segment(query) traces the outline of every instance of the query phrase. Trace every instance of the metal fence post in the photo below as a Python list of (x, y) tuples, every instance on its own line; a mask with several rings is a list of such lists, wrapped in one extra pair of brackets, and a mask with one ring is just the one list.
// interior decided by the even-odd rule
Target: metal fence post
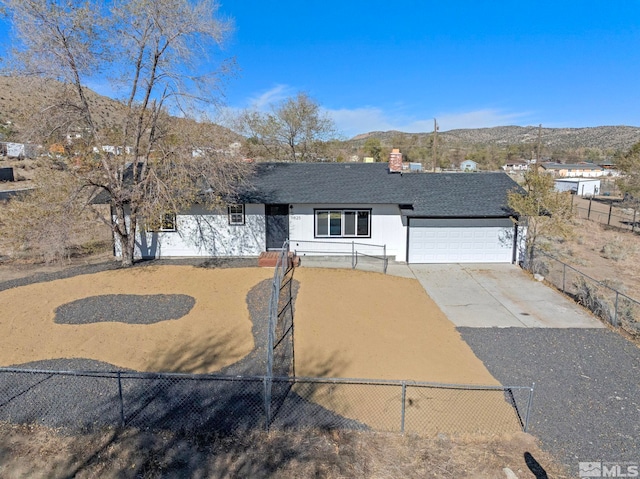
[(610, 225), (611, 216), (612, 214), (612, 210), (613, 202), (610, 202), (610, 206), (609, 210), (608, 217), (607, 225)]
[(618, 313), (619, 297), (619, 293), (616, 289), (615, 308), (613, 322), (613, 326), (616, 327), (618, 326)]
[(563, 294), (565, 293), (565, 289), (566, 273), (566, 263), (563, 262), (563, 273), (562, 286), (562, 290)]
[(527, 407), (525, 415), (524, 426), (524, 433), (528, 432), (528, 427), (529, 423), (530, 413), (532, 405), (533, 398), (535, 386), (535, 382), (533, 382), (531, 387), (528, 399)]
[(592, 199), (594, 198), (590, 197), (589, 202), (588, 210), (587, 219), (590, 219), (590, 215), (592, 203)]
[(401, 409), (401, 433), (404, 433), (405, 429), (405, 423), (406, 401), (406, 382), (402, 380), (402, 386), (401, 384), (402, 392), (401, 397), (402, 402)]
[(631, 231), (634, 232), (635, 232), (636, 217), (637, 211), (638, 210), (634, 209), (633, 219)]
[(120, 413), (121, 427), (125, 427), (125, 419), (124, 410), (123, 397), (121, 379), (121, 374), (119, 370), (117, 373), (118, 390), (119, 394), (120, 409)]
[(355, 243), (356, 242), (352, 241), (352, 249), (351, 253), (352, 265), (352, 269), (355, 269)]
[(270, 426), (271, 416), (270, 405), (271, 401), (269, 384), (270, 378), (266, 377), (263, 378), (264, 392), (264, 397), (265, 419), (265, 429), (268, 433)]
[(383, 265), (385, 275), (387, 271), (387, 265), (388, 263), (386, 251), (386, 244), (383, 245), (383, 250), (384, 263)]

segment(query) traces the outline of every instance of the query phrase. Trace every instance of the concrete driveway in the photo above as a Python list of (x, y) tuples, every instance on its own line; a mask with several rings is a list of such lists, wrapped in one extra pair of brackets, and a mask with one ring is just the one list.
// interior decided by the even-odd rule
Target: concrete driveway
[(544, 284), (534, 280), (517, 266), (509, 264), (427, 264), (423, 265), (410, 265), (411, 270), (429, 295), (453, 323), (459, 327), (482, 327), (563, 328), (603, 328), (602, 323), (582, 308), (566, 297)]

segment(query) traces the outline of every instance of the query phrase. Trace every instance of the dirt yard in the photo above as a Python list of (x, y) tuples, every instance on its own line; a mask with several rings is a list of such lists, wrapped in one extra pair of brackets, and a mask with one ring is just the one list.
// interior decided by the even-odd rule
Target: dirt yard
[(611, 286), (640, 301), (640, 270), (638, 266), (640, 259), (640, 235), (607, 227), (596, 222), (583, 219), (574, 219), (574, 236), (565, 240), (557, 241), (548, 241), (546, 247), (549, 253), (584, 273), (599, 281), (607, 281)]
[(416, 280), (368, 272), (337, 269), (302, 268), (296, 270), (294, 277), (301, 283), (296, 303), (295, 328), (296, 363), (297, 373), (302, 376), (317, 376), (319, 372), (328, 377), (371, 378), (488, 385), (499, 384), (476, 357), (451, 323)]
[[(206, 269), (191, 266), (149, 265), (125, 270), (113, 270), (21, 286), (0, 292), (5, 314), (0, 319), (0, 366), (9, 366), (44, 360), (83, 358), (138, 371), (161, 371), (212, 373), (239, 361), (255, 348), (247, 303), (248, 290), (272, 275), (271, 268)], [(295, 303), (296, 376), (388, 379), (428, 382), (487, 385), (499, 385), (462, 339), (455, 328), (415, 280), (362, 271), (299, 268), (293, 277), (301, 284)], [(514, 432), (520, 430), (519, 420), (501, 390), (481, 391), (410, 388), (406, 390), (406, 430), (423, 433)], [(297, 384), (295, 390), (300, 396), (339, 414), (380, 430), (399, 431), (401, 388), (382, 385), (364, 387)], [(118, 301), (132, 302), (130, 308), (118, 308)], [(174, 307), (180, 302), (179, 314), (166, 310)], [(149, 301), (165, 302), (163, 306)]]
[[(417, 280), (389, 276), (378, 273), (335, 269), (299, 268), (294, 275), (301, 284), (296, 303), (295, 330), (296, 372), (298, 376), (321, 376), (351, 378), (372, 378), (484, 385), (499, 385), (461, 337), (453, 325), (426, 293)], [(463, 432), (495, 429), (497, 419), (504, 422), (504, 431), (517, 431), (520, 427), (512, 408), (505, 401), (503, 391), (460, 391), (408, 388), (407, 429), (424, 432), (450, 431)], [(314, 386), (312, 392), (299, 385), (296, 392), (344, 416), (361, 421), (380, 430), (397, 430), (401, 404), (400, 389), (381, 385), (359, 390), (356, 386)]]
[[(41, 360), (64, 358), (88, 358), (109, 363), (118, 367), (142, 371), (175, 371), (197, 373), (214, 372), (241, 359), (253, 349), (254, 345), (246, 299), (247, 292), (258, 283), (272, 275), (272, 270), (256, 268), (226, 269), (209, 269), (186, 266), (148, 266), (143, 268), (110, 271), (18, 287), (0, 292), (0, 302), (3, 306), (3, 313), (0, 319), (0, 365), (6, 366)], [(130, 324), (110, 321), (109, 311), (104, 311), (104, 321), (87, 324), (58, 324), (54, 322), (56, 307), (91, 296), (116, 294), (151, 295), (186, 295), (196, 299), (193, 308), (182, 318), (149, 324)], [(148, 311), (140, 311), (139, 315), (148, 315)]]

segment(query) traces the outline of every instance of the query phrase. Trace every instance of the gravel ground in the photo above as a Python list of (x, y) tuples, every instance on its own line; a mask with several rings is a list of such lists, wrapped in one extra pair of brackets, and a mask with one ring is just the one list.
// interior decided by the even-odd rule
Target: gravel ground
[(608, 461), (640, 463), (640, 348), (616, 333), (606, 329), (458, 328), (463, 338), (495, 377), (504, 384), (536, 384), (529, 432), (540, 438), (545, 448), (559, 457), (573, 471), (577, 472), (578, 462)]
[(192, 296), (177, 294), (137, 295), (114, 294), (88, 297), (64, 304), (56, 308), (54, 322), (58, 324), (88, 324), (100, 322), (121, 322), (129, 324), (151, 324), (161, 321), (178, 319), (188, 314), (195, 304), (196, 300)]
[[(247, 304), (253, 324), (255, 349), (241, 360), (221, 370), (224, 379), (207, 376), (162, 376), (121, 370), (118, 378), (117, 368), (111, 364), (85, 359), (61, 359), (33, 362), (13, 366), (17, 368), (46, 370), (38, 373), (27, 373), (0, 371), (0, 420), (18, 423), (33, 423), (74, 431), (121, 425), (123, 417), (127, 426), (178, 431), (216, 431), (225, 433), (264, 426), (264, 383), (262, 379), (255, 380), (243, 379), (238, 376), (263, 376), (266, 371), (267, 322), (271, 280), (264, 280), (247, 293)], [(292, 392), (289, 382), (276, 382), (272, 386), (271, 414), (273, 427), (305, 427), (365, 429), (363, 424), (342, 417)], [(79, 324), (98, 320), (107, 308), (115, 309), (109, 316), (118, 316), (122, 322), (133, 318), (123, 313), (130, 307), (143, 307), (147, 296), (123, 295), (89, 298), (65, 305), (59, 313), (61, 319), (70, 324)], [(291, 288), (294, 299), (300, 285), (294, 280)], [(177, 301), (183, 309), (189, 303), (188, 296)], [(85, 274), (102, 270), (94, 267), (81, 269)], [(67, 374), (52, 374), (45, 371), (67, 371)], [(70, 276), (66, 270), (59, 278)], [(279, 345), (278, 351), (288, 351)], [(285, 353), (283, 364), (288, 364)], [(203, 267), (221, 267), (209, 264)]]

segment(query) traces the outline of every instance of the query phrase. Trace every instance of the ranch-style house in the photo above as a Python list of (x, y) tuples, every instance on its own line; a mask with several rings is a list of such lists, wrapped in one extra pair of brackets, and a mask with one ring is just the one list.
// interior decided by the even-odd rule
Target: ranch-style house
[[(366, 254), (381, 255), (383, 250), (398, 262), (419, 263), (511, 263), (517, 261), (522, 228), (516, 225), (507, 204), (507, 193), (519, 187), (506, 173), (401, 173), (401, 167), (392, 163), (258, 163), (248, 188), (233, 202), (215, 211), (207, 210), (198, 205), (174, 215), (166, 215), (153, 232), (139, 227), (135, 254), (138, 258), (204, 257), (258, 257), (262, 252), (279, 249), (288, 238), (299, 256), (345, 254), (355, 248)], [(114, 253), (120, 255), (117, 243)]]

